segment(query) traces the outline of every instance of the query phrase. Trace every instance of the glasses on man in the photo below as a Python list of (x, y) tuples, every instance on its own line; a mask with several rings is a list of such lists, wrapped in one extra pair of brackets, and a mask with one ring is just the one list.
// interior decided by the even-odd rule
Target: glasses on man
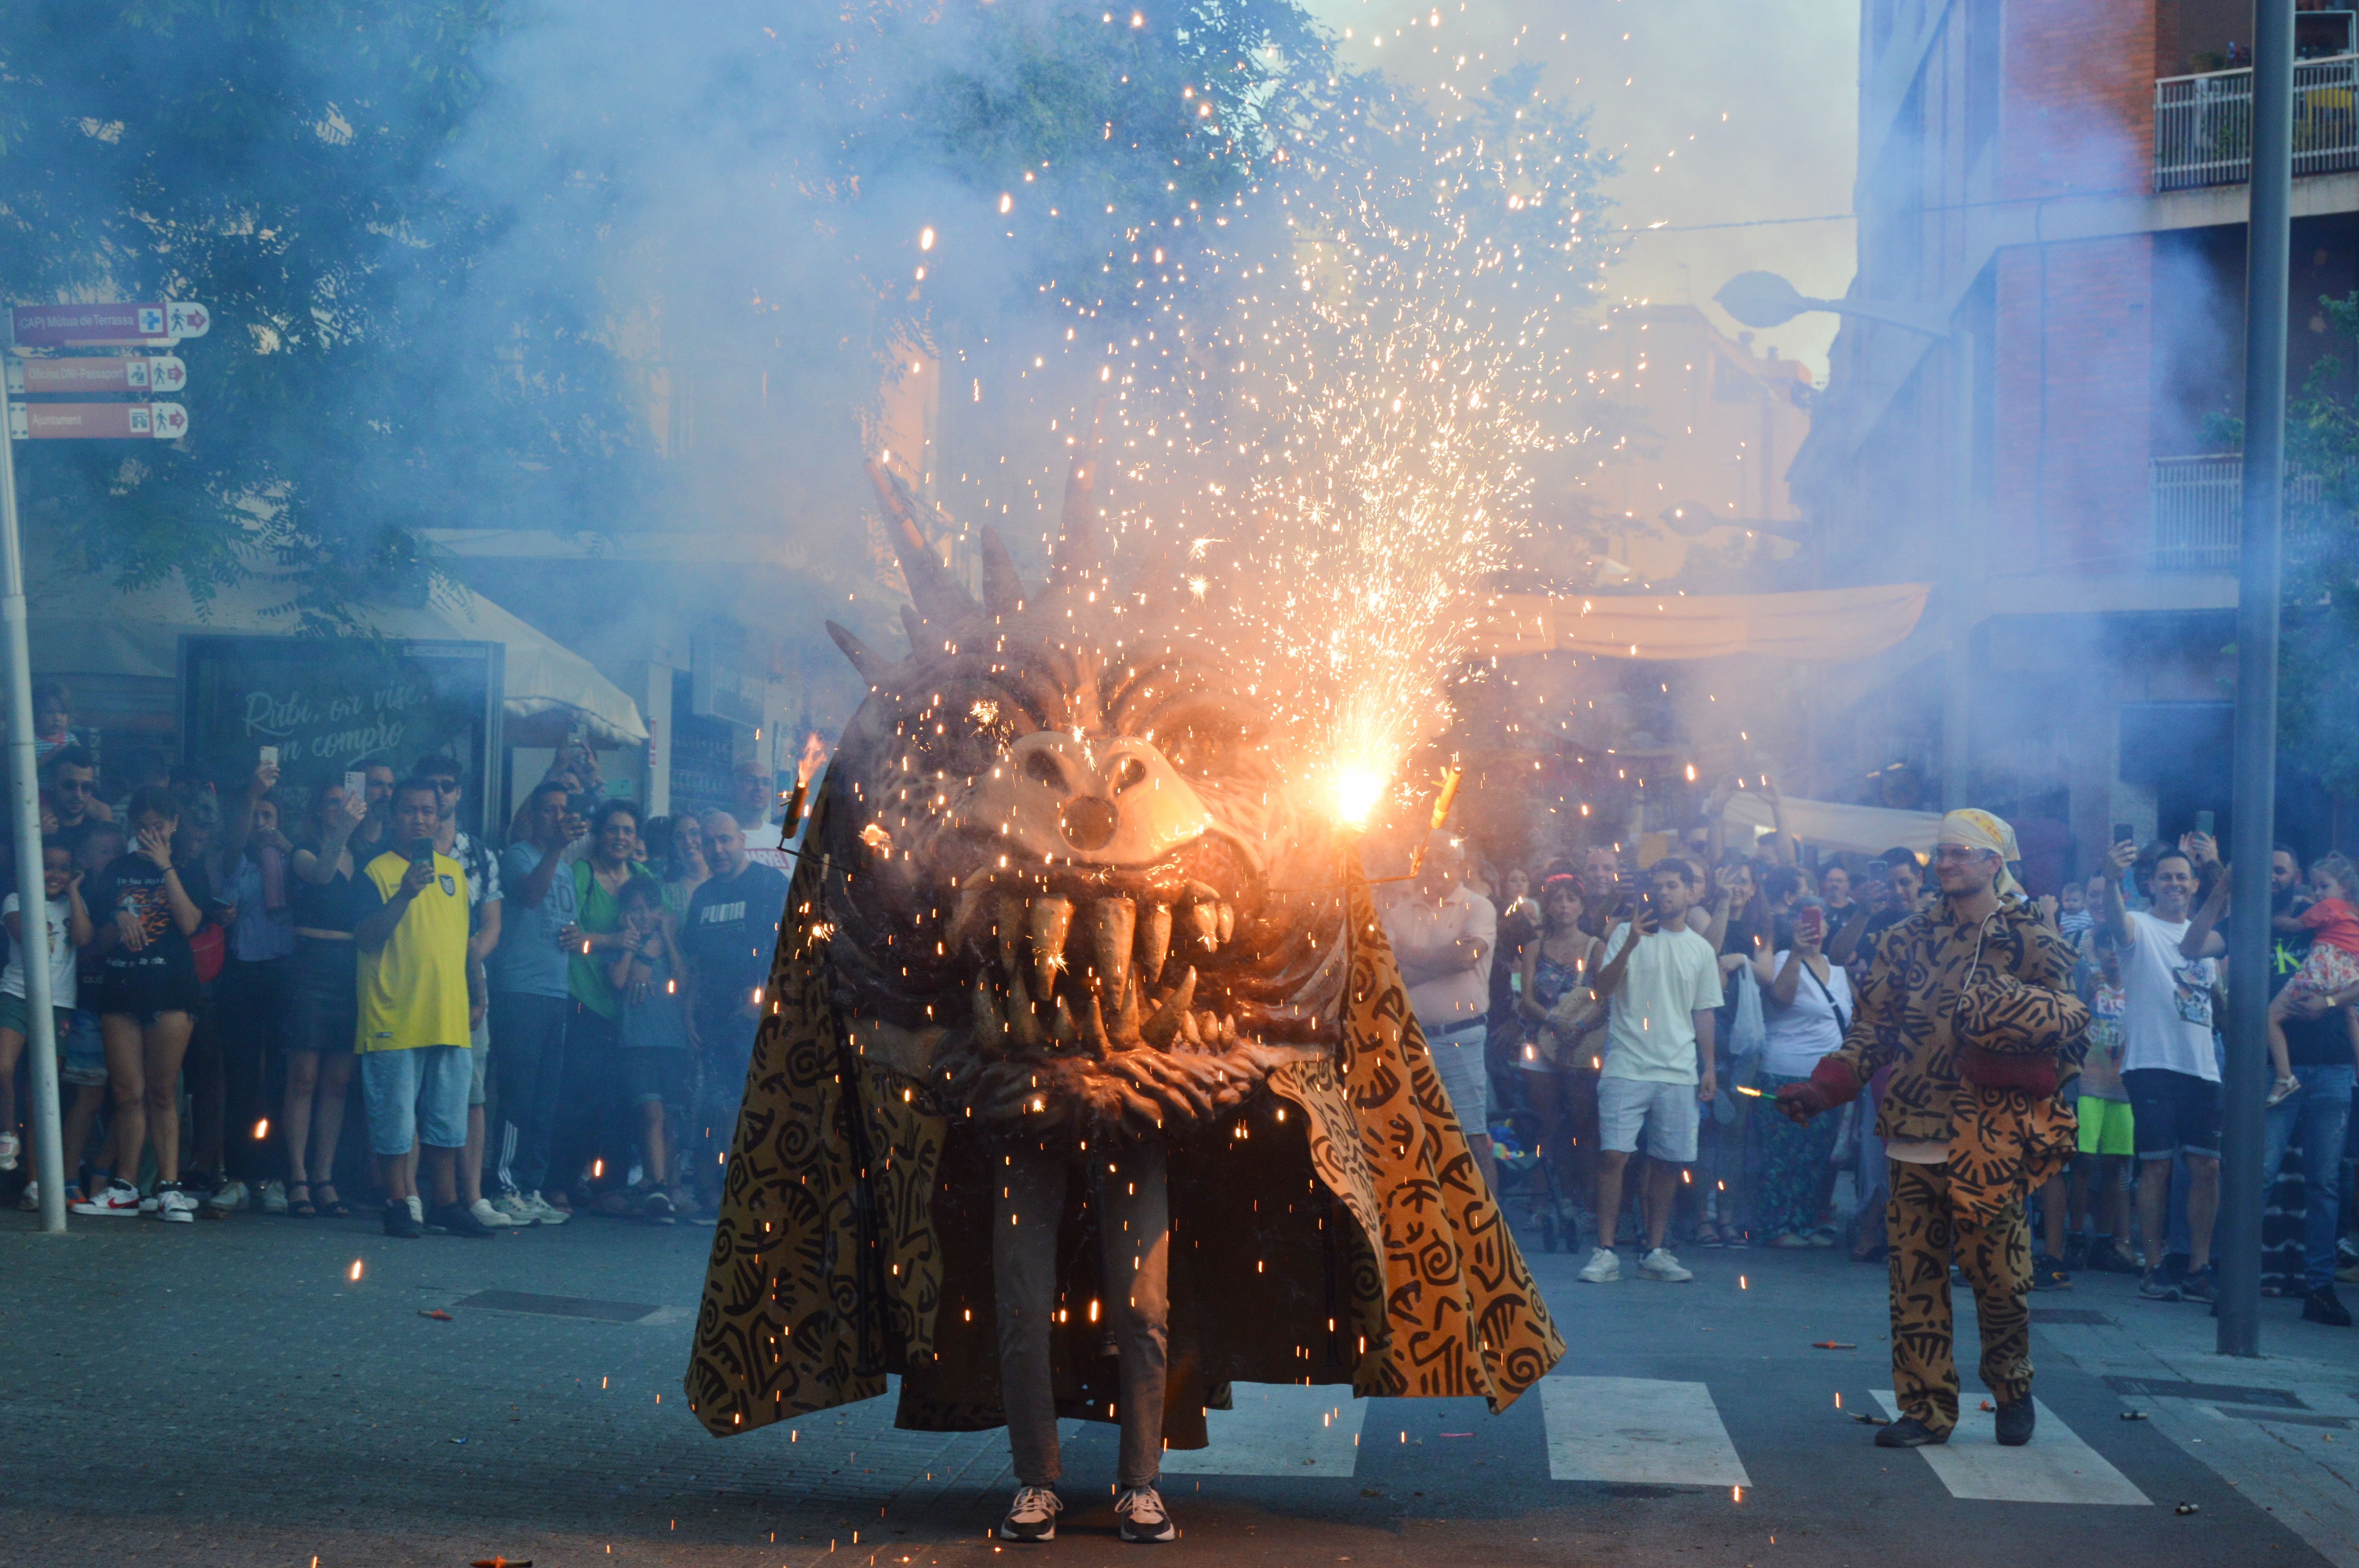
[(1962, 864), (1972, 862), (1993, 851), (1967, 846), (1952, 845), (1940, 845), (1933, 849), (1931, 858), (1937, 862)]

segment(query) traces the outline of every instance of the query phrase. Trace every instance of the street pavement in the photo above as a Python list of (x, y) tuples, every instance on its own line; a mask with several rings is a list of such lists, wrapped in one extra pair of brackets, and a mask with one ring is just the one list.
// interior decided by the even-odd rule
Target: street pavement
[[(1011, 1487), (1004, 1434), (897, 1433), (887, 1398), (724, 1441), (704, 1435), (679, 1391), (710, 1230), (592, 1219), (486, 1241), (386, 1239), (370, 1220), (82, 1221), (62, 1239), (11, 1212), (0, 1234), (0, 1564), (448, 1565), (496, 1556), (549, 1568), (599, 1564), (788, 1568), (1004, 1564), (1018, 1554), (1072, 1567), (1133, 1559), (1114, 1534), (1111, 1427), (1069, 1422), (1065, 1515), (1053, 1545), (1002, 1548), (988, 1537)], [(1169, 1455), (1163, 1490), (1185, 1533), (1164, 1555), (1251, 1564), (2009, 1564), (2359, 1565), (2359, 1335), (2299, 1323), (2292, 1302), (2263, 1303), (2264, 1359), (2220, 1359), (2202, 1307), (2136, 1301), (2130, 1279), (2100, 1275), (2034, 1298), (2040, 1433), (2027, 1450), (1997, 1450), (1968, 1360), (1964, 1423), (1948, 1450), (1883, 1452), (1856, 1415), (1888, 1413), (1883, 1274), (1833, 1252), (1694, 1251), (1690, 1284), (1576, 1282), (1574, 1257), (1536, 1254), (1535, 1271), (1572, 1349), (1551, 1379), (1495, 1419), (1476, 1401), (1352, 1400), (1346, 1390), (1240, 1386), (1207, 1451)]]

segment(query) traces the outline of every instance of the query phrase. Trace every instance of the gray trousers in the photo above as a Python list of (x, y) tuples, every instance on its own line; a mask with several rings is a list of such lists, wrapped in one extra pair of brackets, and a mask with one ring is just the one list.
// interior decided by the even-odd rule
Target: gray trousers
[[(1118, 1350), (1120, 1441), (1117, 1482), (1124, 1487), (1152, 1486), (1159, 1476), (1168, 1351), (1169, 1208), (1165, 1152), (1159, 1144), (1084, 1155), (1102, 1244), (1103, 1297), (1100, 1309), (1109, 1314)], [(1036, 1152), (1004, 1157), (996, 1202), (993, 1254), (1002, 1384), (1015, 1470), (1020, 1485), (1049, 1487), (1062, 1476), (1051, 1371), (1051, 1325), (1056, 1309), (1058, 1231), (1072, 1161)], [(1068, 1310), (1085, 1315), (1087, 1305), (1074, 1302)]]

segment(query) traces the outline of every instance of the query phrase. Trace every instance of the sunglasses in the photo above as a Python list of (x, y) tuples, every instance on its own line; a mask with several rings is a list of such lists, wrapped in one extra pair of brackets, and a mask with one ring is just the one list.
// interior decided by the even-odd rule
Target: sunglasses
[(1934, 848), (1931, 858), (1937, 862), (1958, 863), (1969, 863), (1995, 852), (1967, 846), (1943, 845)]

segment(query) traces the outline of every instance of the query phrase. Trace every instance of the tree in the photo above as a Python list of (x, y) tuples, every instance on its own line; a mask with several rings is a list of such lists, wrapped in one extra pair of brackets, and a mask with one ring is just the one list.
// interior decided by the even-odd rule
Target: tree
[[(2279, 675), (2279, 730), (2282, 753), (2339, 798), (2359, 794), (2359, 402), (2347, 388), (2345, 366), (2337, 355), (2317, 360), (2288, 414), (2287, 464), (2289, 474), (2317, 477), (2321, 498), (2311, 503), (2288, 486)], [(2342, 298), (2321, 300), (2332, 330), (2343, 338), (2359, 340), (2359, 291)]]

